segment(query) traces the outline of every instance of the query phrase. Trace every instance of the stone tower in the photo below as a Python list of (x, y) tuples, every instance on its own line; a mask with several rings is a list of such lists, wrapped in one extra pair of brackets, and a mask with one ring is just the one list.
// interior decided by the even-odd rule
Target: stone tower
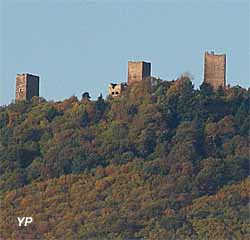
[(16, 79), (16, 101), (30, 100), (33, 96), (39, 96), (39, 78), (40, 77), (29, 74), (17, 74)]
[(139, 82), (146, 78), (151, 76), (151, 63), (141, 61), (137, 62), (129, 61), (128, 64), (128, 85), (130, 85), (136, 82)]
[(215, 52), (207, 53), (209, 52), (205, 52), (204, 67), (204, 82), (210, 84), (214, 89), (218, 89), (220, 87), (225, 88), (226, 84), (226, 56), (225, 54), (219, 55), (213, 53)]

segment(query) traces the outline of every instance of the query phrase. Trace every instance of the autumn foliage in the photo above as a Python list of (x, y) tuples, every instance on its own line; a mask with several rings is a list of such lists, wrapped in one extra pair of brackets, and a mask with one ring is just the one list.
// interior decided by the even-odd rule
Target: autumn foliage
[[(1, 216), (0, 239), (191, 239), (249, 239), (249, 213), (247, 205), (249, 201), (249, 137), (249, 90), (238, 87), (213, 91), (203, 86), (199, 90), (195, 90), (190, 80), (186, 76), (179, 79), (171, 82), (153, 79), (152, 86), (136, 84), (129, 88), (119, 98), (113, 99), (100, 97), (92, 102), (88, 93), (84, 93), (82, 100), (72, 97), (61, 102), (48, 102), (43, 99), (34, 98), (29, 102), (21, 102), (0, 108), (0, 165)], [(34, 224), (28, 228), (17, 228), (17, 216), (33, 216)]]

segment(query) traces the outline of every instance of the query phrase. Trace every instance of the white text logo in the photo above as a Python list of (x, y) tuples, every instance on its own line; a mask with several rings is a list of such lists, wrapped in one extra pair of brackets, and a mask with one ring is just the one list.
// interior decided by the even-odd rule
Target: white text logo
[(21, 228), (22, 224), (26, 227), (28, 224), (29, 224), (33, 222), (33, 218), (31, 217), (24, 217), (20, 218), (22, 217), (17, 217), (18, 221), (18, 224)]

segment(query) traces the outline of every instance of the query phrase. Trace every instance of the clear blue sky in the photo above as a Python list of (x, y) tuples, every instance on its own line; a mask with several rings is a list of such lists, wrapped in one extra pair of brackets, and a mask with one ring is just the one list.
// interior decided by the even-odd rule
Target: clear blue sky
[(82, 92), (89, 91), (92, 97), (96, 98), (101, 92), (106, 96), (108, 84), (112, 82), (127, 81), (127, 60), (143, 60), (152, 62), (152, 75), (158, 77), (169, 80), (175, 79), (185, 72), (190, 72), (194, 78), (194, 83), (197, 88), (203, 80), (203, 55), (206, 50), (227, 54), (227, 82), (233, 85), (249, 86), (249, 0), (220, 0), (216, 1), (182, 0), (177, 1), (171, 0), (132, 1), (128, 0), (98, 0), (94, 1), (78, 0), (0, 0), (0, 105), (7, 104), (15, 97), (15, 74), (25, 72), (37, 74), (41, 77), (40, 90), (40, 95), (49, 100), (60, 100), (75, 95), (80, 98)]

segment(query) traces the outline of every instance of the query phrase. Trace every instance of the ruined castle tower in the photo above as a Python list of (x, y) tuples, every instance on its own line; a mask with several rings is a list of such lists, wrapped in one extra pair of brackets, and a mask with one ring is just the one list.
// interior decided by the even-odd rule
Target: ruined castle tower
[(29, 74), (17, 74), (16, 79), (16, 101), (29, 100), (34, 96), (39, 96), (39, 78), (40, 77)]
[(204, 70), (204, 82), (209, 84), (215, 89), (219, 89), (217, 88), (221, 87), (225, 88), (226, 84), (226, 56), (225, 54), (219, 55), (213, 53), (215, 52), (207, 53), (209, 52), (205, 52)]
[(128, 64), (128, 85), (130, 85), (136, 82), (139, 82), (146, 78), (151, 76), (151, 63), (141, 61), (137, 62), (129, 61)]

